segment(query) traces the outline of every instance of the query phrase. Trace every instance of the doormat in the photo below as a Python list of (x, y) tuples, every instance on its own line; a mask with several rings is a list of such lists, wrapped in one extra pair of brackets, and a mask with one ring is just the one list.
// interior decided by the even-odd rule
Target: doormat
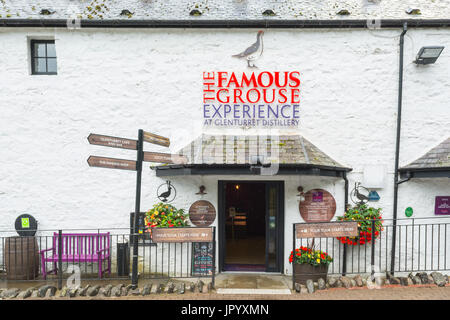
[(224, 267), (224, 271), (249, 271), (264, 272), (267, 270), (266, 269), (265, 265), (257, 264), (225, 264)]

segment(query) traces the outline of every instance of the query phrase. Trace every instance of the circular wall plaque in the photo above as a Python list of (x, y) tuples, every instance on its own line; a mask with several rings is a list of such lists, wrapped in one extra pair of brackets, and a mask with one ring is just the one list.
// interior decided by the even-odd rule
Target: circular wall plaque
[(300, 213), (303, 219), (307, 222), (321, 222), (330, 221), (333, 217), (336, 211), (336, 203), (334, 197), (330, 193), (325, 190), (321, 189), (313, 189), (304, 194), (305, 200), (300, 202), (299, 207)]
[(204, 200), (195, 201), (191, 206), (189, 210), (189, 218), (194, 225), (198, 227), (203, 227), (211, 225), (214, 221), (216, 217), (216, 211), (213, 205), (208, 201)]
[(32, 216), (28, 214), (23, 214), (19, 216), (18, 216), (16, 220), (15, 221), (15, 228), (17, 232), (20, 236), (34, 236), (37, 230), (37, 223), (36, 219)]

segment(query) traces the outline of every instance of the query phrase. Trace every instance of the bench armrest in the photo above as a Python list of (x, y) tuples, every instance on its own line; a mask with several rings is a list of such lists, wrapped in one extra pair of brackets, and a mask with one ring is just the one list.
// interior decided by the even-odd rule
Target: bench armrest
[(54, 248), (47, 248), (49, 249), (40, 250), (39, 253), (42, 254), (45, 252), (52, 250), (54, 250)]

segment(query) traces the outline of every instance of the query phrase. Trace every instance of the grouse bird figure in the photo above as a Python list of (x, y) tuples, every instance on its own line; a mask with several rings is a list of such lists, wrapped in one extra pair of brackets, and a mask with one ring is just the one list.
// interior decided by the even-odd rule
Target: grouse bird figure
[(234, 55), (233, 56), (233, 57), (242, 58), (246, 58), (248, 63), (248, 67), (253, 68), (257, 68), (254, 62), (256, 60), (262, 55), (263, 51), (263, 36), (264, 32), (260, 30), (257, 34), (257, 41), (249, 47), (244, 51), (238, 54)]
[(167, 181), (168, 190), (167, 191), (160, 194), (159, 197), (163, 202), (167, 202), (168, 200), (167, 198), (171, 195), (171, 191), (172, 189), (170, 181)]
[(361, 203), (364, 203), (364, 201), (368, 201), (370, 199), (365, 195), (360, 193), (359, 190), (359, 183), (357, 186), (355, 183), (355, 190), (356, 196), (360, 201), (361, 199)]

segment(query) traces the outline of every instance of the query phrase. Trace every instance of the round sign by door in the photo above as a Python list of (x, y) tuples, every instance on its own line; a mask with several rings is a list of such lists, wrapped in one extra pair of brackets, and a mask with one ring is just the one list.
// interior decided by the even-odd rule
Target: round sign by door
[(213, 205), (208, 201), (204, 200), (195, 201), (191, 206), (189, 210), (189, 218), (194, 225), (198, 227), (205, 227), (211, 225), (214, 221), (216, 217), (216, 211)]
[(37, 228), (37, 223), (36, 219), (32, 216), (28, 214), (21, 214), (15, 221), (15, 228), (17, 232), (20, 236), (30, 236), (30, 237), (35, 235)]
[(304, 194), (305, 201), (300, 201), (299, 210), (302, 218), (307, 222), (325, 222), (331, 220), (335, 214), (336, 210), (336, 203), (334, 198), (328, 191), (321, 189), (313, 189)]

